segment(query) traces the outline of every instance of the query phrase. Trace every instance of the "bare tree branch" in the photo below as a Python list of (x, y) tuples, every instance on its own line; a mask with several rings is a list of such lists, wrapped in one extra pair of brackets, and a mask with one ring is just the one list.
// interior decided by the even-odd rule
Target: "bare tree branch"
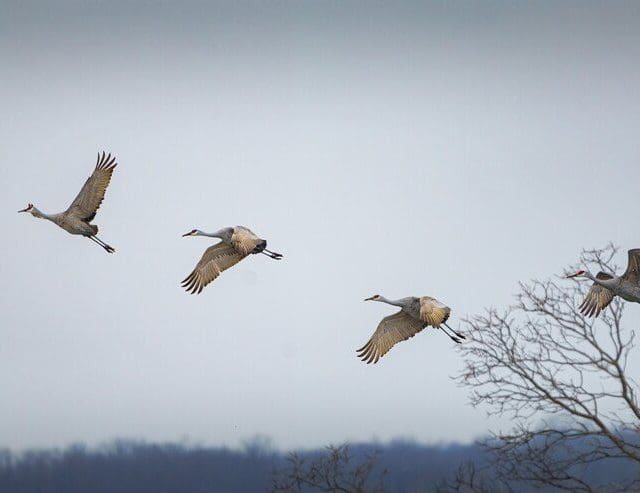
[(377, 454), (368, 454), (356, 462), (347, 444), (339, 446), (328, 446), (324, 454), (312, 460), (306, 460), (294, 452), (287, 457), (287, 466), (273, 472), (271, 492), (301, 493), (309, 488), (324, 492), (347, 493), (384, 493), (384, 477), (388, 471), (384, 470), (378, 474), (376, 479), (372, 478), (377, 460)]
[(470, 461), (460, 465), (453, 477), (442, 481), (436, 486), (436, 493), (512, 493), (514, 490), (506, 483), (495, 478), (491, 470), (487, 467), (478, 468), (477, 465)]
[[(624, 302), (616, 297), (598, 319), (585, 318), (577, 308), (589, 286), (583, 282), (562, 277), (522, 283), (514, 305), (504, 310), (492, 309), (465, 321), (474, 339), (460, 348), (464, 359), (464, 370), (456, 377), (459, 384), (470, 389), (472, 405), (486, 408), (487, 413), (511, 418), (515, 424), (511, 431), (497, 433), (483, 444), (493, 454), (496, 477), (506, 482), (517, 481), (569, 491), (630, 491), (640, 486), (640, 480), (601, 485), (588, 480), (585, 472), (590, 465), (613, 459), (624, 459), (637, 465), (640, 479), (640, 410), (637, 398), (638, 385), (626, 372), (629, 356), (634, 346), (635, 333), (623, 327)], [(617, 250), (612, 244), (602, 249), (583, 251), (579, 262), (609, 273), (616, 270), (613, 260)]]

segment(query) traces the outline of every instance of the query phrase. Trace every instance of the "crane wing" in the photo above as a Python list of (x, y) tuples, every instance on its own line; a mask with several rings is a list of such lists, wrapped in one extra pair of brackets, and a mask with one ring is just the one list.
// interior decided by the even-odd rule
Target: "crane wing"
[(236, 248), (241, 254), (247, 255), (254, 251), (255, 248), (265, 240), (258, 238), (250, 229), (239, 226), (234, 228), (234, 232), (231, 238), (231, 242), (234, 248)]
[(97, 164), (92, 174), (87, 180), (78, 194), (67, 210), (68, 213), (75, 213), (84, 221), (89, 222), (93, 220), (104, 198), (106, 190), (110, 182), (113, 171), (117, 165), (115, 158), (110, 155), (103, 152), (102, 155), (98, 154)]
[(434, 298), (426, 296), (420, 298), (420, 317), (423, 322), (434, 327), (438, 327), (447, 321), (450, 315), (450, 308)]
[[(593, 283), (586, 295), (585, 298), (578, 308), (580, 312), (586, 317), (599, 316), (600, 312), (606, 308), (610, 304), (614, 297), (613, 292), (606, 288), (597, 284)], [(607, 280), (613, 278), (613, 276), (601, 271), (596, 276), (597, 279)]]
[(640, 249), (632, 249), (628, 251), (628, 265), (626, 270), (622, 277), (634, 284), (640, 284)]
[(425, 323), (408, 315), (403, 310), (382, 319), (377, 328), (367, 343), (361, 348), (357, 350), (358, 356), (360, 358), (368, 363), (377, 363), (379, 359), (383, 356), (396, 344), (412, 337), (423, 329), (426, 325)]
[(191, 273), (183, 280), (181, 284), (186, 290), (192, 294), (199, 294), (203, 289), (207, 285), (218, 277), (220, 273), (236, 264), (246, 256), (241, 254), (230, 245), (221, 242), (206, 249), (201, 259)]

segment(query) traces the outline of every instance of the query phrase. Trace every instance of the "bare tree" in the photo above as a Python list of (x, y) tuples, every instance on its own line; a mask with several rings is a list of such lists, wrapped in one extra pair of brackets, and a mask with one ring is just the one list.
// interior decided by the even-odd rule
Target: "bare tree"
[(377, 454), (368, 454), (361, 458), (355, 458), (351, 452), (348, 445), (326, 447), (326, 452), (315, 458), (306, 459), (295, 453), (289, 454), (286, 467), (273, 472), (271, 492), (301, 493), (310, 489), (326, 492), (355, 493), (384, 493), (384, 478), (386, 470), (374, 474), (376, 468)]
[(460, 465), (451, 478), (445, 478), (436, 485), (436, 493), (513, 493), (514, 490), (506, 483), (500, 480), (493, 475), (491, 469), (486, 466), (479, 467), (471, 460)]
[[(515, 422), (512, 431), (496, 433), (484, 443), (493, 458), (491, 465), (496, 480), (508, 484), (517, 483), (569, 491), (635, 491), (640, 489), (640, 409), (637, 398), (638, 385), (627, 372), (627, 363), (634, 346), (634, 332), (622, 323), (626, 303), (617, 297), (598, 319), (585, 318), (577, 308), (590, 284), (560, 276), (553, 279), (521, 283), (516, 303), (505, 310), (489, 309), (482, 315), (466, 320), (468, 332), (474, 339), (460, 348), (464, 358), (464, 370), (456, 377), (459, 384), (470, 389), (472, 404), (486, 409), (489, 414), (509, 417)], [(637, 470), (636, 474), (614, 483), (600, 484), (593, 473), (594, 468), (608, 463), (614, 458)], [(583, 251), (579, 262), (609, 273), (618, 269), (612, 262), (618, 249), (610, 245), (603, 249)], [(467, 481), (470, 475), (462, 474), (459, 479)], [(453, 485), (464, 485), (460, 480)]]

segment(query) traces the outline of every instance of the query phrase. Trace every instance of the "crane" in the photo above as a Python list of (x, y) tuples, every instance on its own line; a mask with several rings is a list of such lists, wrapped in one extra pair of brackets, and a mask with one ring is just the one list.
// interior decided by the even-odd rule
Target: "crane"
[(102, 155), (98, 154), (96, 166), (91, 176), (87, 179), (82, 188), (66, 211), (55, 214), (44, 214), (30, 202), (26, 208), (19, 211), (29, 213), (35, 217), (49, 220), (71, 234), (85, 236), (99, 245), (109, 253), (114, 253), (115, 249), (97, 237), (98, 225), (89, 224), (95, 217), (97, 211), (103, 200), (113, 172), (117, 164), (111, 154), (106, 154), (102, 151)]
[(587, 270), (580, 270), (573, 274), (567, 276), (567, 278), (587, 278), (592, 280), (593, 282), (583, 301), (579, 306), (580, 313), (587, 317), (598, 316), (611, 302), (616, 295), (627, 301), (640, 303), (640, 248), (628, 250), (628, 263), (626, 271), (619, 277), (602, 271), (598, 272), (595, 277)]
[[(461, 343), (465, 336), (455, 331), (446, 324), (451, 312), (450, 308), (434, 298), (429, 296), (417, 297), (408, 297), (395, 300), (389, 300), (383, 296), (377, 294), (364, 301), (377, 301), (400, 307), (400, 311), (383, 318), (367, 343), (357, 351), (359, 358), (368, 363), (376, 363), (383, 356), (396, 344), (412, 337), (426, 327), (431, 326), (440, 329), (456, 343)], [(449, 329), (451, 333), (444, 329), (443, 325)]]
[(266, 240), (260, 238), (249, 229), (243, 226), (237, 226), (223, 228), (213, 233), (206, 233), (196, 228), (181, 236), (206, 236), (220, 239), (220, 242), (206, 249), (201, 259), (190, 274), (180, 283), (190, 294), (199, 294), (203, 288), (218, 277), (220, 273), (236, 264), (250, 254), (263, 254), (275, 260), (280, 260), (283, 255), (266, 249), (267, 244)]

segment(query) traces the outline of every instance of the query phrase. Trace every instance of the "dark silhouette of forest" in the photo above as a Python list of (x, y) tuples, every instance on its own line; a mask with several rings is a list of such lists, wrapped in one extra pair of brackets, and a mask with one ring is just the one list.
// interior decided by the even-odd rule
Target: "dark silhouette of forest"
[[(7, 450), (0, 451), (0, 492), (5, 493), (134, 493), (187, 493), (268, 492), (273, 470), (286, 466), (286, 453), (275, 451), (259, 440), (247, 444), (242, 450), (178, 444), (153, 444), (129, 441), (116, 441), (101, 447), (93, 448), (77, 445), (61, 450), (41, 450), (15, 454)], [(386, 491), (400, 493), (435, 491), (439, 481), (454, 473), (461, 464), (472, 461), (480, 467), (487, 462), (483, 450), (475, 445), (427, 446), (409, 442), (397, 441), (386, 444), (351, 444), (350, 449), (355, 457), (376, 452), (376, 469), (388, 471), (384, 480)], [(636, 466), (622, 461), (611, 461), (607, 466), (584, 473), (618, 477), (639, 473)], [(320, 449), (311, 451), (298, 451), (298, 455), (311, 459), (325, 452)]]

